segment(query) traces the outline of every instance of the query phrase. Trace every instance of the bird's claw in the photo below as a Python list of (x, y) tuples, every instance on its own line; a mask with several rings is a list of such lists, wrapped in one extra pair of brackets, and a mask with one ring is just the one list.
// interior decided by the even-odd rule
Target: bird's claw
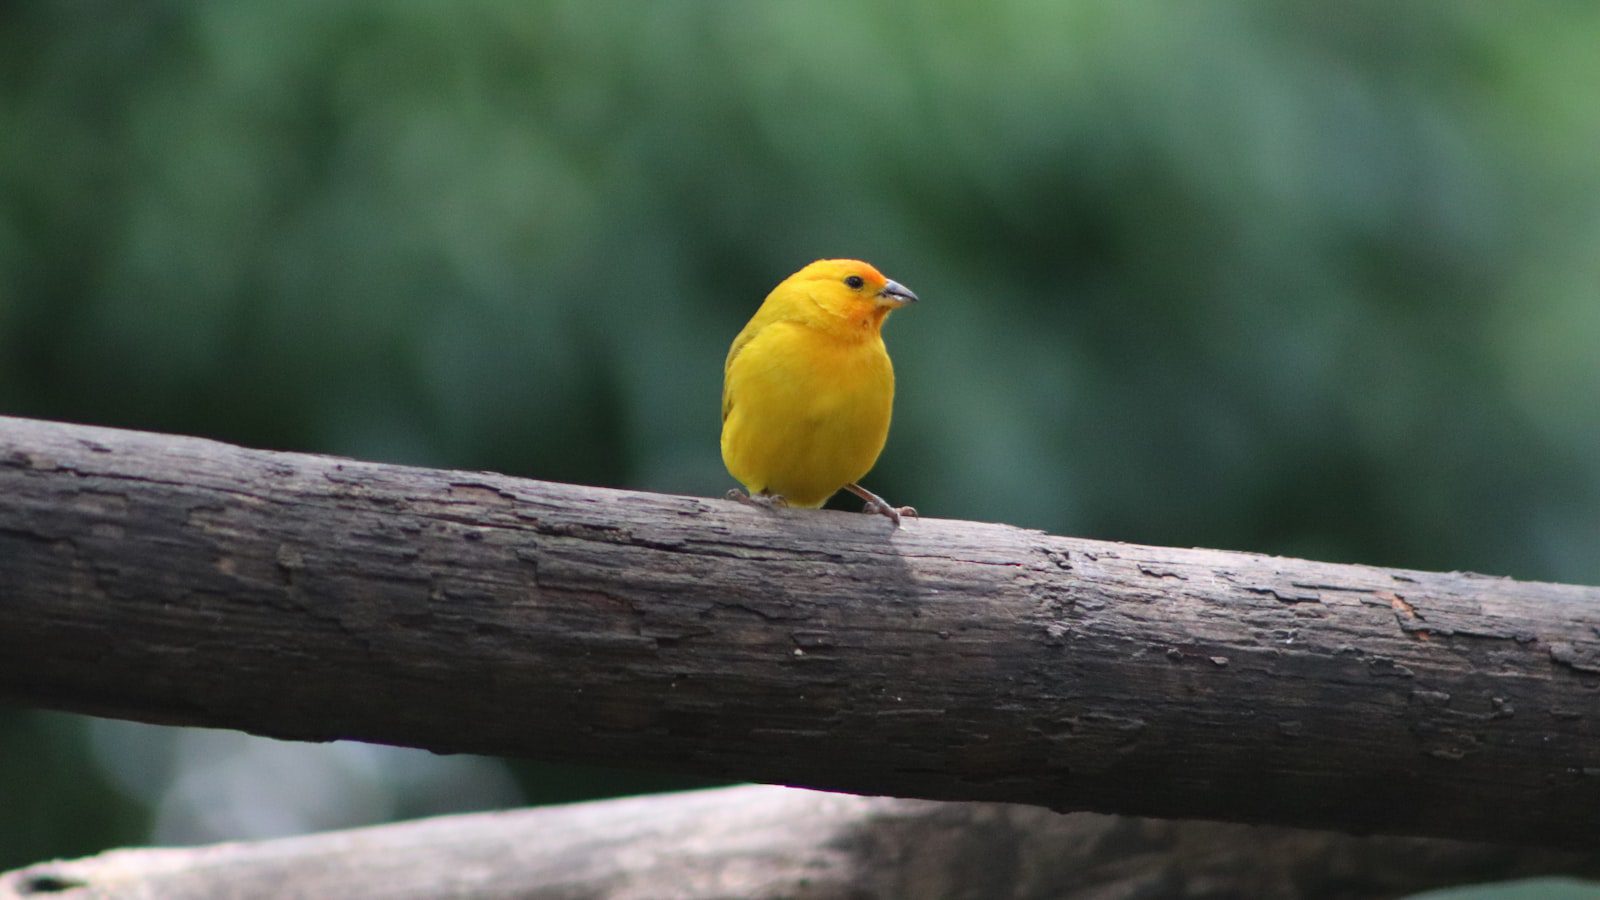
[(738, 489), (730, 489), (725, 495), (727, 499), (767, 509), (784, 508), (788, 506), (787, 499), (780, 495), (760, 493), (752, 495)]
[(892, 506), (880, 496), (854, 482), (850, 482), (843, 487), (866, 502), (862, 512), (872, 514), (880, 514), (890, 519), (896, 528), (900, 526), (902, 516), (918, 517), (917, 511), (911, 507), (896, 507)]
[(888, 518), (896, 527), (900, 526), (902, 517), (918, 518), (918, 514), (916, 508), (910, 506), (894, 507), (877, 500), (868, 500), (861, 511), (867, 514), (881, 514)]

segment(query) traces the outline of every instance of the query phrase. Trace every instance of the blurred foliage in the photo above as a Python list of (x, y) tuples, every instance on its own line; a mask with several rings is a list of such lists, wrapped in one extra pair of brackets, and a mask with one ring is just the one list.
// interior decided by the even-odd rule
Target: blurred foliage
[(1412, 895), (1411, 900), (1600, 900), (1600, 885), (1571, 879), (1541, 878), (1469, 887), (1445, 889)]
[[(727, 343), (772, 284), (816, 256), (859, 255), (916, 289), (926, 302), (895, 317), (886, 334), (901, 379), (895, 430), (871, 486), (930, 515), (998, 520), (1071, 534), (1600, 583), (1600, 197), (1599, 8), (1591, 4), (1218, 2), (780, 3), (151, 3), (113, 5), (22, 3), (0, 5), (0, 412), (198, 434), (251, 444), (707, 496), (731, 487), (717, 454), (719, 371)], [(0, 799), (75, 779), (55, 718), (1, 717)], [(0, 862), (93, 848), (123, 815), (115, 802), (63, 843), (0, 844)]]

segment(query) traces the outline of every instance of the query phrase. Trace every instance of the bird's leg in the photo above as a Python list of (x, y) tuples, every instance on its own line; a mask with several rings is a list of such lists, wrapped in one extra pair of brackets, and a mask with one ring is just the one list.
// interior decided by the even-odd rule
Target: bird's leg
[(730, 489), (725, 496), (729, 499), (750, 505), (768, 509), (786, 508), (788, 504), (787, 499), (781, 495), (771, 494), (764, 492), (749, 494), (738, 489)]
[(885, 499), (856, 483), (848, 483), (843, 487), (866, 502), (862, 512), (882, 514), (891, 520), (897, 528), (901, 524), (901, 516), (918, 517), (918, 512), (911, 506), (897, 507), (891, 506)]

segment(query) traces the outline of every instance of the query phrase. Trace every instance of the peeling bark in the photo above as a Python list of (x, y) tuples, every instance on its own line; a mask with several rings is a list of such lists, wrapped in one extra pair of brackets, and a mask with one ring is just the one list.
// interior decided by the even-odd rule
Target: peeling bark
[(1144, 815), (1593, 847), (1600, 829), (1600, 589), (1333, 564), (1237, 553), (1106, 544), (981, 523), (919, 519), (896, 531), (881, 516), (750, 509), (737, 504), (237, 448), (205, 440), (0, 418), (0, 701), (159, 722), (207, 725), (304, 740), (351, 738), (428, 748), (573, 760), (908, 797), (993, 800)]

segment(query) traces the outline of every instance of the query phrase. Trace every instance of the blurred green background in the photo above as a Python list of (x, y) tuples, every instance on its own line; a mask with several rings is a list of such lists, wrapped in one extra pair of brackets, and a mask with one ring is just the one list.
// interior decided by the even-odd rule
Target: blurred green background
[[(932, 516), (994, 520), (1093, 537), (1600, 584), (1600, 7), (1586, 3), (866, 3), (264, 3), (0, 4), (0, 413), (197, 434), (247, 444), (703, 496), (730, 488), (717, 448), (721, 362), (729, 341), (773, 284), (814, 257), (868, 258), (924, 298), (886, 328), (900, 383), (894, 432), (869, 485)], [(0, 867), (124, 843), (250, 837), (430, 812), (650, 789), (680, 783), (621, 773), (436, 757), (361, 745), (302, 746), (16, 710), (0, 715)]]

